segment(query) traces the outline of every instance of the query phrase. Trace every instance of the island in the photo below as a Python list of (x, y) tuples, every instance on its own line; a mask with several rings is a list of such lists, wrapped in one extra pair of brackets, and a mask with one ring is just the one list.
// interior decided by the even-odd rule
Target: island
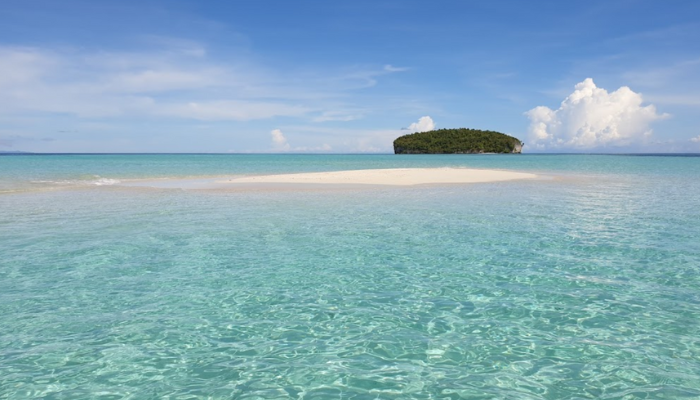
[(415, 133), (402, 136), (396, 139), (393, 143), (395, 154), (472, 154), (495, 153), (521, 153), (524, 143), (514, 137), (499, 132), (462, 128), (456, 129), (441, 129)]

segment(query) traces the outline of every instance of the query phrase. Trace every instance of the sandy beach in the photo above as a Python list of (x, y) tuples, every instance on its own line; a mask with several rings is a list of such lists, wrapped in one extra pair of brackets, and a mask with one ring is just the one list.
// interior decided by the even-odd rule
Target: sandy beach
[(537, 178), (535, 174), (511, 171), (478, 169), (454, 168), (398, 168), (396, 169), (379, 169), (287, 174), (252, 176), (233, 178), (217, 183), (232, 184), (319, 184), (342, 185), (372, 185), (405, 186), (432, 184), (460, 184), (494, 182)]

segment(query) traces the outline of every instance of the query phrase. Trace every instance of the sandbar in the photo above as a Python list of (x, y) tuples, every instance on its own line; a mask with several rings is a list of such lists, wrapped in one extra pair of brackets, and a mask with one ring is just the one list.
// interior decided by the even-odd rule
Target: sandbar
[(473, 169), (465, 168), (396, 168), (392, 169), (376, 169), (284, 174), (235, 177), (217, 182), (221, 184), (246, 184), (268, 184), (335, 185), (369, 185), (408, 186), (434, 184), (461, 184), (495, 182), (538, 178), (536, 174), (504, 170)]

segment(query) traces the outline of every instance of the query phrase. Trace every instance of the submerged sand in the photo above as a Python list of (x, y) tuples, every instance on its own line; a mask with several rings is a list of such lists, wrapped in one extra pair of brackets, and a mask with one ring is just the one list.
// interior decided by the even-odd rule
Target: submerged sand
[(378, 185), (407, 186), (429, 184), (460, 184), (494, 182), (537, 178), (536, 174), (502, 170), (471, 169), (463, 168), (399, 168), (395, 169), (378, 169), (286, 174), (237, 177), (217, 182), (224, 184), (314, 184), (349, 185)]

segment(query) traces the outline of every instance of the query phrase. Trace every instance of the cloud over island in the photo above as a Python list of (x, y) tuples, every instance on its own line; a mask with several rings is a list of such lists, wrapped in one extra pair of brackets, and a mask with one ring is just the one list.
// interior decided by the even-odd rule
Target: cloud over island
[(430, 116), (422, 116), (418, 121), (408, 125), (410, 126), (406, 129), (412, 132), (421, 132), (433, 130), (435, 129), (435, 124)]
[(575, 85), (575, 90), (563, 101), (558, 109), (553, 110), (545, 106), (538, 106), (525, 113), (530, 120), (528, 145), (538, 150), (555, 149), (589, 149), (606, 146), (623, 146), (633, 144), (638, 141), (643, 141), (651, 135), (652, 131), (650, 124), (655, 121), (669, 117), (669, 114), (658, 114), (655, 105), (642, 105), (643, 101), (642, 95), (633, 91), (628, 87), (624, 86), (611, 93), (604, 89), (597, 87), (590, 77)]

